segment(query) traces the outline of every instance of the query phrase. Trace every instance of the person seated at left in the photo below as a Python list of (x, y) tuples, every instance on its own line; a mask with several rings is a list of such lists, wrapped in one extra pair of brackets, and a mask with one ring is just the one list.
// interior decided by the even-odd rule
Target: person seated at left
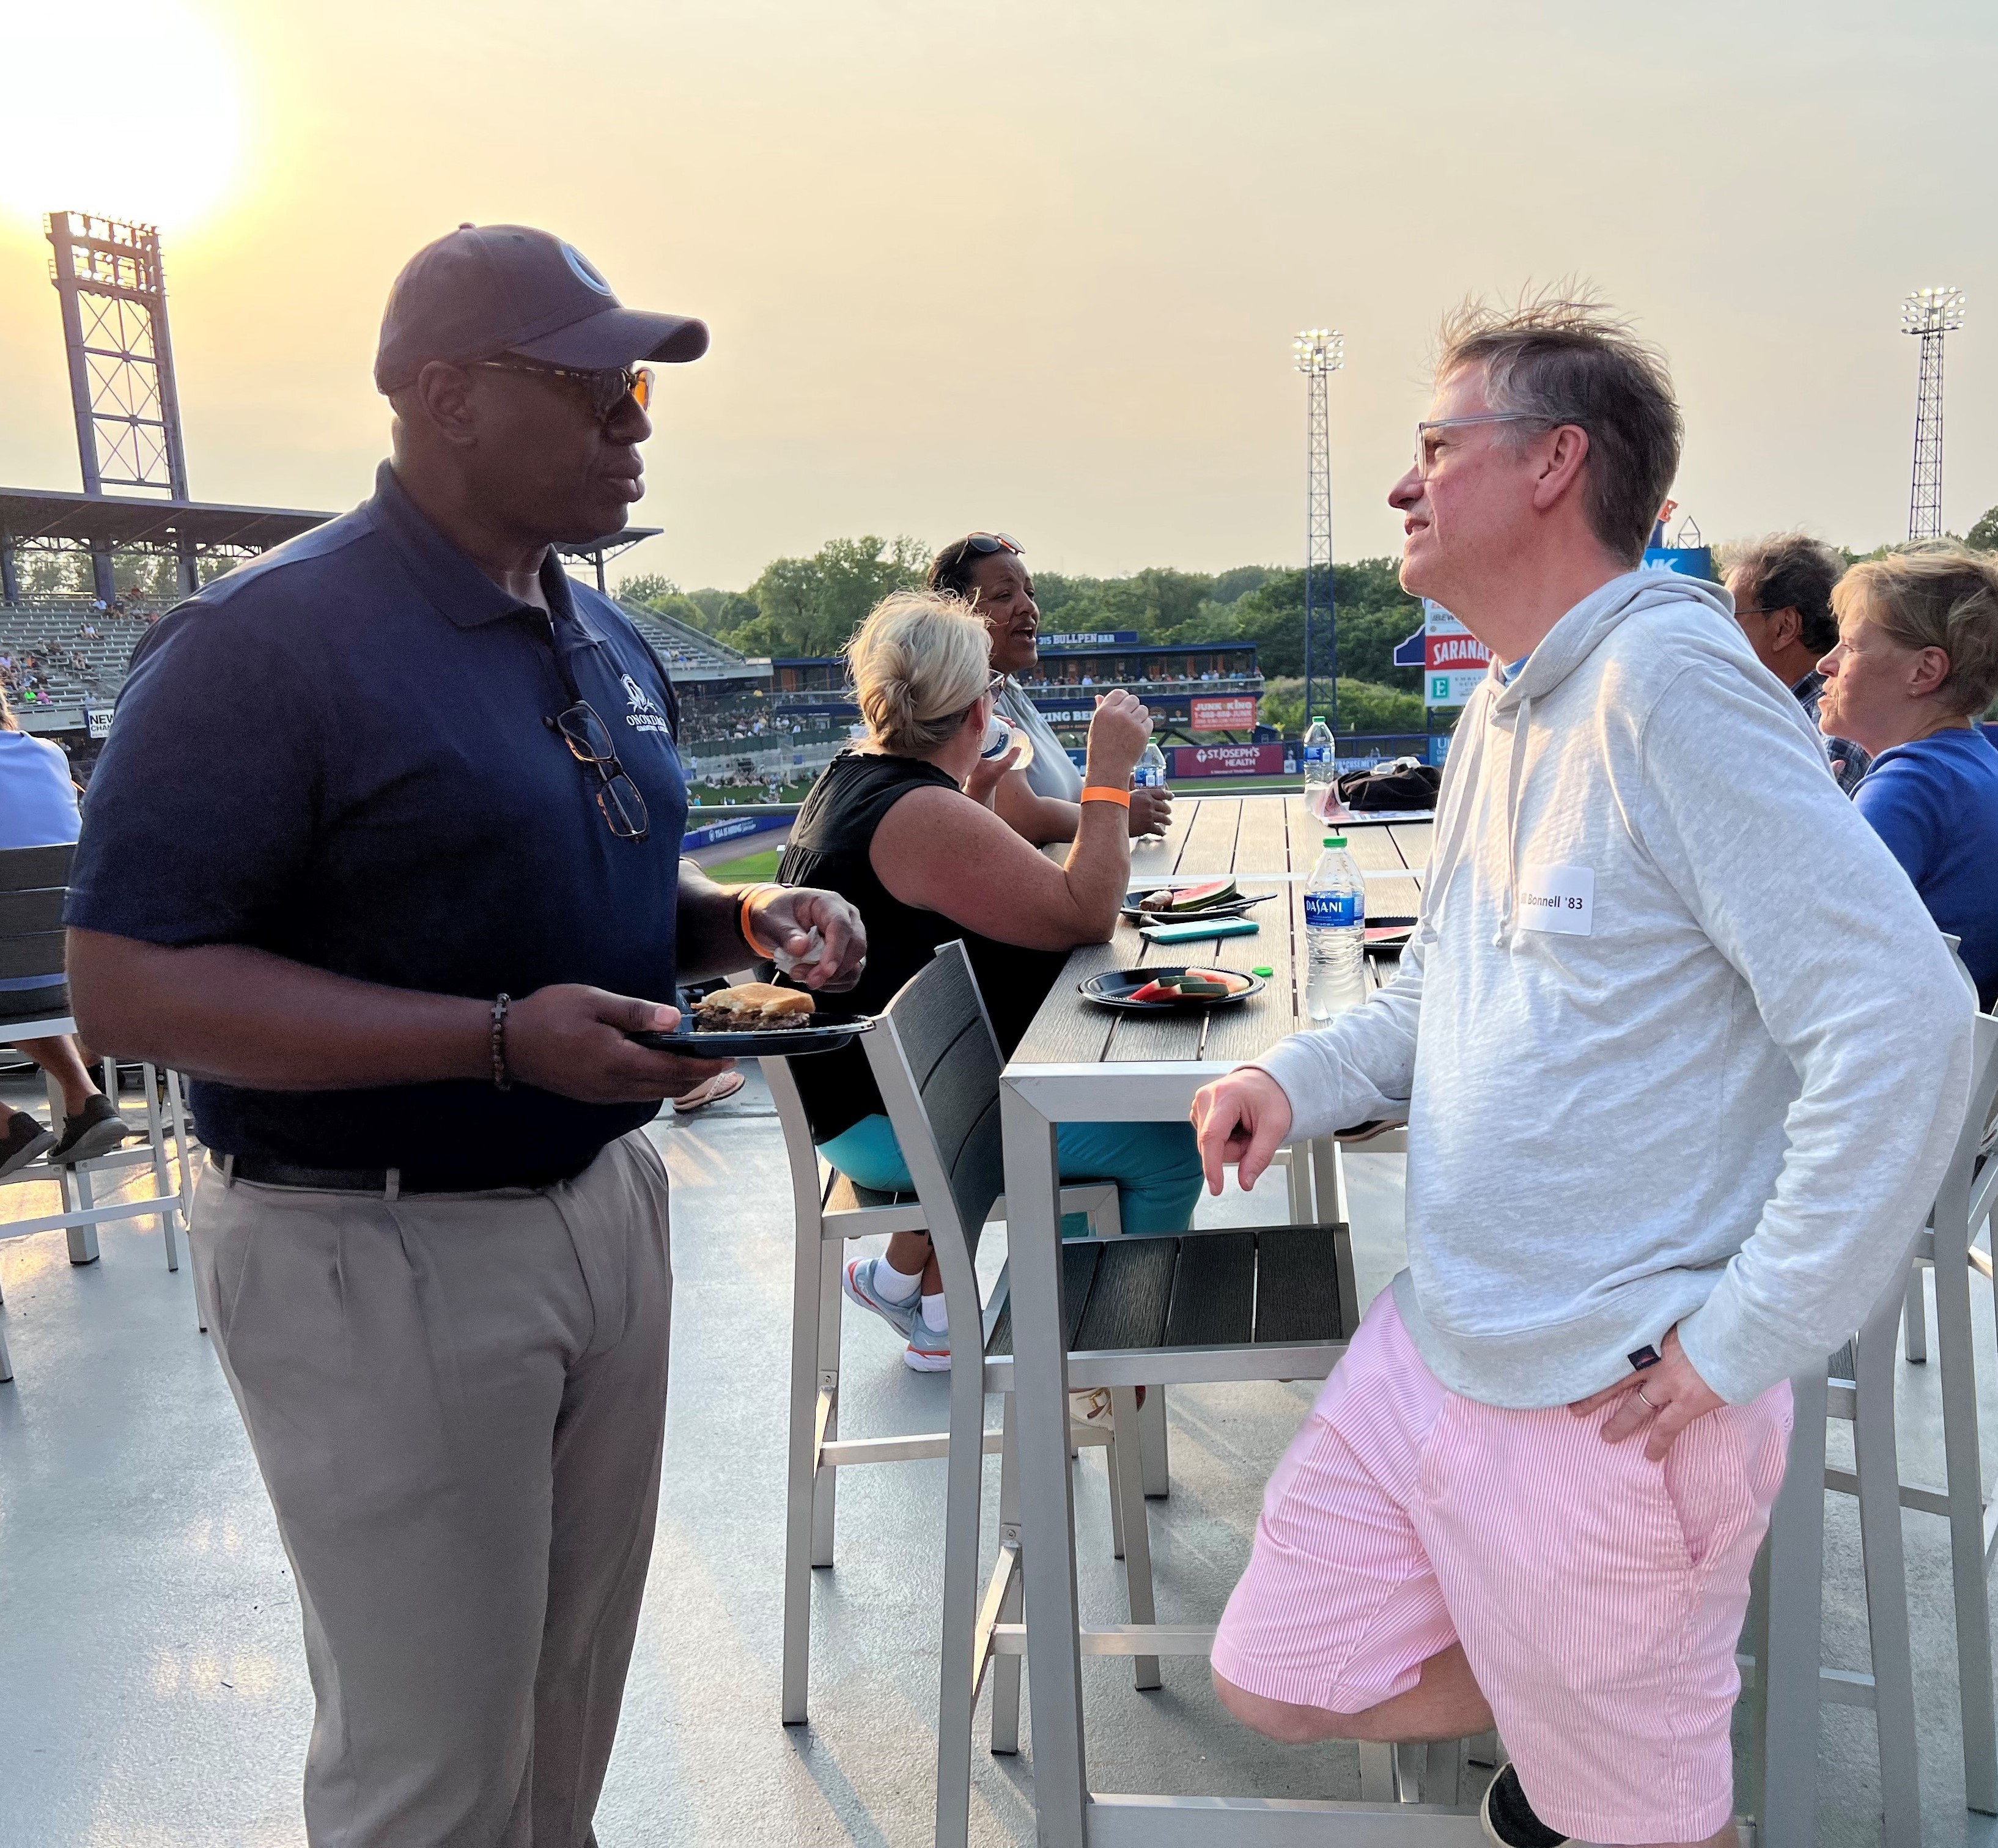
[(1941, 931), (1961, 940), (1961, 958), (1977, 986), (1980, 1007), (1988, 1013), (1998, 999), (1998, 754), (1977, 721), (1998, 693), (1998, 561), (1945, 544), (1905, 551), (1853, 566), (1832, 595), (1840, 639), (1820, 665), (1826, 681), (1818, 717), (1821, 730), (1854, 739), (1872, 755), (1872, 767), (1854, 795), (1855, 803), (1902, 865)]
[[(10, 1042), (52, 1079), (63, 1100), (64, 1117), (60, 1133), (44, 1128), (30, 1112), (15, 1109), (0, 1119), (0, 1178), (16, 1172), (45, 1154), (52, 1162), (67, 1166), (108, 1153), (133, 1133), (94, 1083), (70, 1035), (51, 1035)], [(20, 731), (3, 693), (0, 690), (0, 850), (74, 844), (79, 834), (79, 807), (67, 758), (58, 745)], [(65, 1016), (71, 1005), (66, 979), (57, 976), (0, 979), (0, 1035), (10, 1023)]]

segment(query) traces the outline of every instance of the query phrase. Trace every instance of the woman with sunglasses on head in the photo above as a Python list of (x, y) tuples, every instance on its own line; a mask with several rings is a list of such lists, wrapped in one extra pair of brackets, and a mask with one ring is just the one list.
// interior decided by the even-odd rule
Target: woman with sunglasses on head
[[(1099, 699), (1088, 735), (1088, 768), (1077, 792), (1078, 827), (1065, 862), (1058, 866), (963, 788), (980, 760), (1000, 681), (989, 665), (986, 627), (959, 598), (911, 591), (883, 600), (847, 649), (867, 739), (834, 759), (802, 807), (779, 868), (780, 881), (838, 892), (859, 910), (867, 934), (868, 961), (848, 1003), (857, 1012), (876, 1013), (946, 944), (964, 941), (1002, 1055), (1011, 1055), (1074, 947), (1111, 938), (1128, 885), (1129, 775), (1150, 735), (1150, 716), (1132, 694), (1115, 690)], [(1125, 1231), (1184, 1230), (1202, 1182), (1191, 1130), (1187, 1124), (1084, 1124), (1059, 1127), (1059, 1169), (1064, 1180), (1115, 1181)], [(884, 1192), (907, 1192), (913, 1183), (861, 1046), (797, 1060), (793, 1069), (818, 1143), (829, 1162), (858, 1185)], [(883, 1318), (907, 1342), (905, 1363), (921, 1372), (948, 1370), (951, 1345), (939, 1277), (925, 1233), (895, 1234), (883, 1256), (849, 1263), (846, 1294)], [(1063, 1231), (1085, 1229), (1077, 1214)]]
[[(1032, 743), (1031, 760), (1017, 766), (1013, 753), (981, 763), (969, 788), (1027, 840), (1038, 845), (1075, 839), (1079, 825), (1082, 775), (1017, 677), (1037, 664), (1039, 613), (1021, 546), (1006, 534), (975, 532), (944, 547), (932, 561), (926, 580), (929, 589), (961, 598), (985, 621), (989, 634), (990, 665), (1004, 679), (997, 698), (997, 712)], [(1128, 826), (1132, 838), (1163, 832), (1171, 814), (1171, 793), (1162, 787), (1132, 789)]]

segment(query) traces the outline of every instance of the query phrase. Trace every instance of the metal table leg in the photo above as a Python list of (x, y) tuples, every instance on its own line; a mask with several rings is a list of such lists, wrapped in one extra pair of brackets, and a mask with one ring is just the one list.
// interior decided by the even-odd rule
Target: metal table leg
[(1041, 1848), (1085, 1848), (1087, 1793), (1080, 1673), (1079, 1605), (1076, 1578), (1071, 1479), (1068, 1457), (1066, 1357), (1063, 1335), (1055, 1127), (1009, 1084), (1001, 1089), (1021, 1508), (1021, 1546), (1026, 1604), (1037, 1835)]

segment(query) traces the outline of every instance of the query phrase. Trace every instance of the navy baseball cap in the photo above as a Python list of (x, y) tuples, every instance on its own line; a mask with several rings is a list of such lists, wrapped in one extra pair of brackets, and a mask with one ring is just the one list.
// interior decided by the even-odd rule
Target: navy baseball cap
[(516, 225), (463, 226), (420, 250), (405, 266), (392, 288), (382, 326), (374, 375), (379, 391), (389, 394), (413, 382), (423, 364), (435, 360), (459, 364), (510, 353), (582, 371), (645, 363), (682, 363), (698, 359), (709, 347), (709, 329), (698, 319), (624, 308), (597, 269), (572, 246), (542, 230)]

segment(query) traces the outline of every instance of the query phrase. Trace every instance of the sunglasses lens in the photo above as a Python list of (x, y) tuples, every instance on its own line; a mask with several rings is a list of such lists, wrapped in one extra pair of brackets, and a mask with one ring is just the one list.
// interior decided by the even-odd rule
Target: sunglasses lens
[(579, 703), (561, 714), (557, 722), (573, 754), (583, 762), (603, 762), (614, 757), (614, 746), (607, 730), (595, 712), (586, 705)]
[(634, 369), (631, 377), (630, 394), (641, 410), (649, 410), (654, 388), (654, 374), (649, 368), (641, 367)]
[(615, 838), (638, 841), (645, 838), (648, 831), (648, 818), (643, 798), (627, 775), (620, 773), (607, 781), (597, 792), (596, 802)]

